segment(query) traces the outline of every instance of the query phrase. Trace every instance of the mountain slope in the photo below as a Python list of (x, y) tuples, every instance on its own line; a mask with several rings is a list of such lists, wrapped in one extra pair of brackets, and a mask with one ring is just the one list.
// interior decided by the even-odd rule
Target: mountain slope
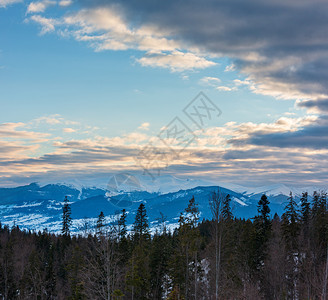
[[(252, 218), (257, 212), (257, 203), (264, 192), (269, 197), (272, 216), (275, 212), (281, 215), (290, 190), (296, 194), (295, 198), (299, 199), (301, 189), (290, 189), (283, 185), (269, 186), (251, 189), (229, 184), (230, 189), (226, 187), (210, 186), (199, 186), (166, 193), (159, 193), (157, 187), (149, 191), (137, 191), (121, 192), (112, 197), (108, 197), (109, 192), (105, 189), (92, 187), (93, 188), (84, 187), (76, 188), (70, 185), (58, 184), (50, 184), (43, 186), (34, 183), (29, 185), (13, 188), (0, 188), (0, 221), (11, 226), (15, 224), (23, 228), (37, 230), (47, 229), (54, 232), (59, 232), (61, 227), (62, 200), (67, 195), (71, 204), (73, 223), (72, 231), (78, 231), (85, 219), (94, 222), (102, 210), (107, 218), (108, 222), (114, 220), (124, 207), (128, 213), (128, 224), (133, 224), (135, 213), (141, 202), (145, 203), (150, 223), (155, 226), (162, 212), (166, 217), (168, 224), (176, 224), (180, 214), (187, 206), (190, 199), (194, 196), (200, 211), (200, 218), (211, 219), (211, 214), (209, 204), (209, 199), (212, 192), (220, 189), (223, 193), (231, 195), (232, 199), (231, 207), (235, 216), (245, 218)], [(175, 180), (168, 189), (177, 189)]]

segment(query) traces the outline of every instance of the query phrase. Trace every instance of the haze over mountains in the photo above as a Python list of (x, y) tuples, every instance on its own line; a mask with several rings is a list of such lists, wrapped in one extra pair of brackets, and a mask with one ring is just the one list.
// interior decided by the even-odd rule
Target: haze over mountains
[(101, 211), (105, 214), (108, 223), (113, 222), (124, 207), (128, 213), (128, 224), (132, 225), (136, 210), (141, 202), (145, 203), (150, 223), (154, 230), (156, 226), (161, 213), (166, 216), (167, 224), (172, 227), (176, 225), (180, 214), (187, 205), (190, 198), (194, 196), (201, 212), (200, 218), (211, 218), (210, 208), (208, 203), (211, 193), (220, 189), (224, 192), (231, 195), (233, 212), (235, 216), (245, 218), (252, 218), (257, 213), (257, 203), (263, 193), (268, 196), (271, 203), (272, 217), (274, 213), (282, 214), (285, 202), (290, 192), (298, 199), (303, 191), (307, 191), (311, 195), (314, 190), (321, 190), (320, 188), (314, 187), (295, 188), (281, 184), (277, 184), (253, 188), (249, 188), (232, 184), (216, 183), (194, 180), (182, 179), (171, 176), (161, 176), (159, 181), (154, 181), (143, 178), (132, 177), (137, 181), (137, 186), (133, 187), (127, 183), (121, 185), (118, 190), (109, 183), (107, 187), (90, 187), (59, 183), (42, 185), (35, 183), (28, 185), (11, 188), (0, 188), (0, 221), (10, 226), (17, 225), (22, 228), (34, 230), (41, 230), (46, 229), (53, 232), (60, 232), (61, 226), (62, 203), (65, 196), (69, 198), (71, 205), (73, 222), (72, 231), (79, 232), (87, 221), (92, 225)]

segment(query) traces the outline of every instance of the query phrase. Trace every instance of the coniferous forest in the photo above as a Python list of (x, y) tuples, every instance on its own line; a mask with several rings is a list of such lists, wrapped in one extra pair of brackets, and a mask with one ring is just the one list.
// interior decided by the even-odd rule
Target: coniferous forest
[(17, 227), (0, 226), (0, 299), (166, 299), (322, 299), (326, 299), (328, 270), (327, 255), (327, 234), (328, 226), (327, 195), (323, 192), (311, 194), (303, 193), (298, 204), (291, 193), (282, 216), (271, 215), (269, 199), (264, 194), (258, 202), (258, 214), (251, 219), (239, 219), (234, 217), (230, 205), (231, 197), (219, 191), (212, 194), (209, 200), (209, 204), (212, 214), (212, 220), (201, 220), (196, 199), (192, 198), (180, 215), (178, 227), (171, 231), (167, 227), (164, 216), (160, 214), (157, 226), (150, 228), (147, 217), (147, 206), (140, 204), (131, 231), (126, 224), (127, 213), (124, 209), (117, 220), (111, 224), (106, 224), (104, 213), (100, 212), (95, 226), (85, 226), (85, 230), (76, 235), (70, 233), (71, 219), (70, 205), (66, 197), (64, 202), (62, 220), (62, 235), (54, 235), (45, 230), (37, 232), (22, 231)]

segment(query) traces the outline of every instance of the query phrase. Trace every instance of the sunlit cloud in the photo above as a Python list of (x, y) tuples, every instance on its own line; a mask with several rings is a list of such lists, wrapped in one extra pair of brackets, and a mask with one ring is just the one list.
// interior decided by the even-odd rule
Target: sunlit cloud
[[(328, 151), (326, 145), (309, 148), (299, 143), (294, 143), (286, 147), (292, 147), (294, 151), (285, 151), (286, 145), (275, 144), (275, 135), (287, 134), (290, 138), (302, 132), (302, 128), (308, 128), (312, 126), (326, 126), (327, 122), (315, 116), (308, 116), (301, 118), (289, 117), (282, 117), (271, 123), (245, 123), (229, 122), (220, 127), (212, 127), (202, 131), (196, 131), (197, 142), (184, 149), (179, 157), (174, 156), (167, 162), (161, 161), (156, 164), (164, 166), (163, 172), (172, 172), (176, 175), (183, 176), (192, 176), (207, 177), (234, 182), (240, 182), (248, 173), (253, 175), (247, 181), (253, 184), (264, 179), (268, 181), (289, 180), (291, 175), (298, 174), (296, 177), (306, 182), (318, 182), (328, 177), (328, 172), (324, 172), (325, 164), (323, 163), (328, 156)], [(55, 135), (50, 136), (36, 144), (26, 143), (26, 137), (38, 136), (36, 132), (23, 132), (23, 134), (18, 134), (13, 141), (2, 141), (2, 158), (0, 162), (0, 175), (6, 176), (6, 182), (25, 177), (29, 180), (40, 178), (42, 174), (54, 180), (58, 180), (64, 175), (70, 177), (78, 176), (83, 179), (83, 171), (86, 176), (105, 176), (106, 172), (125, 171), (142, 172), (142, 168), (136, 163), (136, 159), (144, 147), (151, 141), (159, 152), (164, 152), (170, 155), (170, 149), (159, 139), (147, 134), (134, 131), (121, 136), (111, 137), (94, 136), (89, 138), (62, 139), (56, 141)], [(24, 127), (23, 123), (17, 124), (0, 124), (0, 130), (5, 138), (9, 132), (15, 132)], [(63, 119), (61, 123), (52, 122), (51, 126), (62, 128), (63, 132), (69, 127), (63, 127), (67, 121)], [(137, 129), (148, 128), (149, 124), (144, 123)], [(272, 137), (272, 144), (267, 144), (268, 137)], [(52, 145), (52, 151), (47, 150), (47, 145)], [(304, 135), (304, 144), (309, 136)], [(260, 144), (257, 139), (267, 141)]]
[[(107, 7), (92, 9), (83, 9), (76, 13), (73, 13), (57, 19), (36, 15), (31, 16), (30, 20), (37, 23), (41, 26), (41, 34), (57, 31), (64, 36), (70, 36), (79, 41), (87, 42), (96, 51), (112, 50), (113, 51), (133, 49), (145, 52), (144, 56), (135, 60), (143, 66), (167, 68), (175, 72), (180, 72), (185, 70), (202, 69), (217, 65), (216, 63), (198, 54), (183, 49), (184, 47), (181, 43), (171, 38), (166, 36), (167, 32), (159, 29), (157, 26), (145, 25), (135, 28), (131, 27), (118, 10)], [(41, 12), (47, 2), (40, 2), (31, 7), (30, 11)]]
[(138, 128), (138, 129), (145, 130), (149, 130), (150, 123), (146, 122), (142, 123)]

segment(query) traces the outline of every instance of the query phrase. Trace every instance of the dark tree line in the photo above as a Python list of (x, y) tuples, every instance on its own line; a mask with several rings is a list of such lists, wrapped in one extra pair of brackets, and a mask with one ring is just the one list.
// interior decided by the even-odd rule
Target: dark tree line
[(327, 253), (328, 214), (326, 193), (315, 192), (311, 197), (304, 192), (298, 204), (291, 193), (282, 216), (275, 215), (271, 217), (269, 200), (264, 194), (258, 202), (258, 213), (254, 218), (246, 220), (234, 217), (231, 208), (231, 197), (219, 191), (212, 194), (209, 200), (213, 220), (200, 220), (200, 213), (194, 197), (190, 200), (185, 209), (180, 215), (178, 227), (171, 231), (167, 226), (165, 216), (161, 215), (158, 220), (158, 224), (150, 229), (145, 204), (140, 204), (131, 228), (126, 225), (127, 213), (124, 209), (115, 222), (108, 223), (103, 212), (99, 214), (96, 224), (92, 226), (85, 223), (83, 235), (70, 235), (71, 220), (69, 201), (65, 198), (63, 209), (62, 235), (52, 234), (46, 231), (40, 232), (21, 231), (18, 227), (9, 228), (0, 224), (0, 299), (7, 299), (148, 299), (251, 299), (326, 299), (328, 274)]

